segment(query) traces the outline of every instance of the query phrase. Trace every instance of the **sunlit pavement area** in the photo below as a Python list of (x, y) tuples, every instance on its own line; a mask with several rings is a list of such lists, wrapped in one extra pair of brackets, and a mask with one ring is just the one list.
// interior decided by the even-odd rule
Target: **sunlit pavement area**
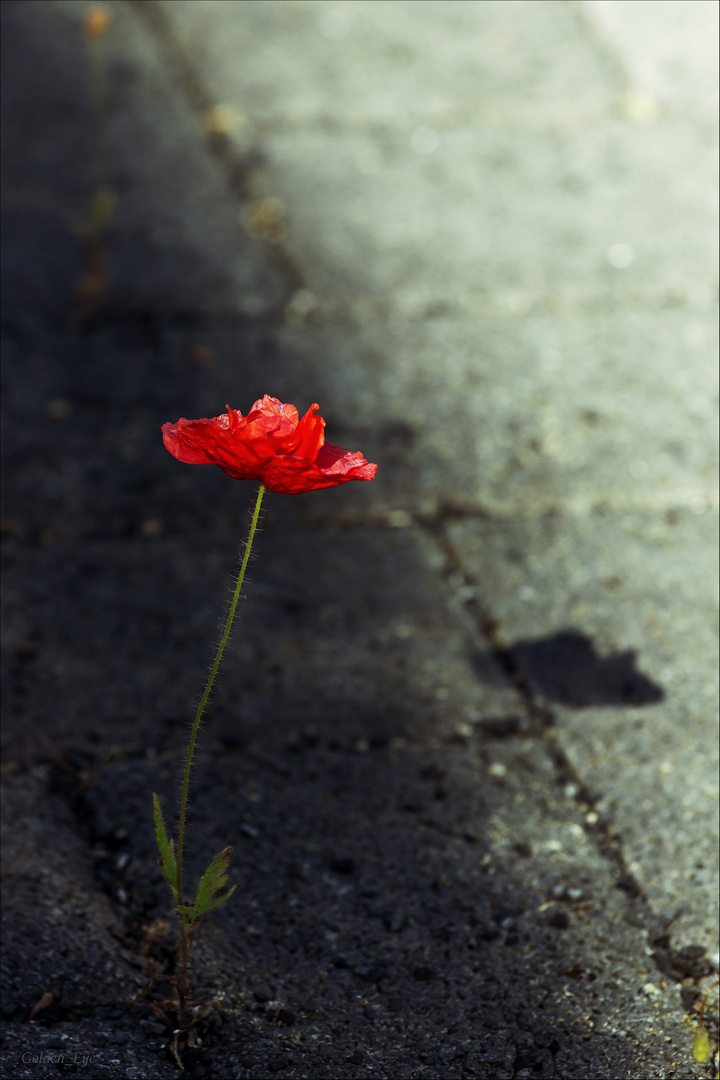
[[(715, 1067), (694, 1061), (692, 1012), (718, 966), (717, 497), (717, 4), (700, 0), (413, 2), (406, 0), (124, 0), (95, 52), (81, 31), (88, 3), (5, 0), (3, 14), (4, 861), (3, 1076), (55, 1077), (62, 1052), (87, 1076), (172, 1077), (168, 1027), (138, 991), (169, 963), (171, 906), (153, 861), (150, 791), (172, 806), (187, 723), (203, 682), (254, 490), (213, 469), (180, 465), (161, 446), (162, 422), (247, 408), (266, 392), (304, 408), (319, 401), (329, 440), (378, 462), (377, 480), (304, 496), (270, 496), (238, 627), (203, 737), (193, 796), (192, 860), (230, 842), (237, 896), (200, 931), (192, 974), (199, 999), (225, 994), (185, 1062), (190, 1075), (246, 1077), (708, 1077)], [(87, 212), (99, 185), (113, 193), (106, 231), (90, 231)]]

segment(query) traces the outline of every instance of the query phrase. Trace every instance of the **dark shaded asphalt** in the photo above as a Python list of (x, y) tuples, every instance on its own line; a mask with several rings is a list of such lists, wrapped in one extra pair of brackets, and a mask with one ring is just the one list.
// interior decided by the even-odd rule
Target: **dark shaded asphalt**
[[(528, 131), (523, 97), (566, 118), (575, 88), (623, 160), (634, 207), (633, 130), (614, 131), (618, 71), (566, 4), (524, 4), (531, 28), (505, 21), (507, 5), (453, 5), (449, 22), (431, 5), (363, 5), (369, 27), (352, 36), (353, 64), (327, 56), (327, 43), (346, 37), (349, 4), (116, 4), (108, 48), (109, 181), (119, 200), (112, 226), (99, 242), (82, 226), (93, 194), (95, 121), (77, 3), (3, 4), (4, 248), (3, 1075), (55, 1077), (60, 1059), (81, 1076), (170, 1077), (172, 909), (154, 863), (150, 791), (172, 812), (186, 727), (207, 670), (253, 492), (214, 469), (182, 467), (160, 445), (161, 422), (248, 405), (267, 391), (302, 407), (318, 399), (332, 440), (379, 462), (378, 481), (302, 497), (269, 497), (238, 625), (204, 731), (193, 781), (190, 868), (231, 842), (236, 897), (199, 931), (191, 976), (198, 1000), (219, 1005), (198, 1027), (201, 1045), (183, 1055), (192, 1076), (573, 1077), (702, 1076), (683, 1017), (712, 972), (713, 821), (708, 811), (713, 758), (707, 740), (712, 667), (702, 582), (713, 551), (707, 458), (634, 490), (644, 457), (623, 425), (656, 377), (648, 366), (632, 386), (608, 358), (629, 325), (643, 318), (674, 281), (641, 279), (627, 303), (606, 259), (585, 294), (573, 293), (572, 235), (557, 252), (541, 228), (528, 239), (531, 198), (474, 286), (466, 263), (428, 245), (424, 183), (465, 221), (477, 167), (457, 168), (458, 189), (430, 158), (432, 135), (451, 145), (452, 118), (428, 120), (443, 81), (427, 44), (461, 57), (467, 33), (486, 32), (485, 91), (505, 117), (489, 170), (487, 206), (497, 206)], [(583, 339), (576, 370), (547, 391), (602, 281), (601, 322), (616, 305), (597, 375)], [(692, 459), (685, 440), (707, 423), (679, 374), (653, 414)], [(408, 86), (422, 103), (401, 139), (382, 109), (406, 109)], [(510, 279), (544, 250), (550, 287)], [(539, 33), (556, 67), (522, 65)], [(691, 650), (670, 642), (662, 611), (695, 643)], [(704, 300), (681, 298), (677, 306), (706, 327)], [(517, 340), (527, 331), (539, 363), (531, 373)], [(352, 96), (358, 70), (384, 89)], [(668, 147), (673, 115), (646, 143)], [(483, 326), (484, 360), (466, 345)], [(552, 139), (535, 136), (535, 170)], [(492, 230), (492, 210), (466, 229)], [(622, 416), (606, 431), (615, 392)], [(358, 203), (349, 174), (371, 191)], [(675, 782), (693, 756), (692, 784)]]

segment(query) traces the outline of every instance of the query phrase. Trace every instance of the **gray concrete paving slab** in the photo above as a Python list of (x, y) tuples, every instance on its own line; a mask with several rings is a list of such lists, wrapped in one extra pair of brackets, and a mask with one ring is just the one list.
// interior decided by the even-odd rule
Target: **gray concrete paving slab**
[[(448, 81), (444, 58), (457, 33), (447, 5), (434, 17), (432, 5), (320, 5), (269, 6), (169, 4), (164, 10), (216, 97), (248, 112), (265, 161), (259, 184), (287, 207), (286, 245), (302, 268), (320, 326), (292, 327), (286, 334), (304, 361), (298, 387), (313, 372), (358, 424), (401, 419), (423, 433), (416, 441), (415, 486), (407, 471), (391, 497), (426, 508), (440, 489), (456, 500), (503, 506), (530, 498), (548, 503), (654, 497), (673, 505), (714, 495), (716, 470), (713, 437), (716, 395), (714, 297), (715, 236), (714, 143), (709, 123), (662, 112), (650, 122), (626, 109), (627, 82), (607, 65), (576, 9), (531, 4), (459, 5), (466, 53)], [(520, 32), (533, 44), (554, 33), (554, 65), (528, 63), (530, 86), (496, 74), (521, 53)], [(377, 116), (378, 65), (400, 37), (405, 41), (404, 64), (389, 65), (385, 115)], [(331, 15), (345, 28), (339, 41), (322, 30)], [(628, 467), (639, 461), (648, 466), (641, 487)], [(284, 46), (293, 62), (278, 72), (277, 53)], [(368, 56), (366, 34), (383, 44)], [(437, 143), (417, 149), (418, 131)], [(425, 98), (442, 93), (442, 109)], [(386, 499), (382, 478), (372, 493)], [(569, 95), (560, 72), (574, 84)]]
[[(407, 424), (402, 464), (373, 488), (373, 497), (428, 516), (443, 509), (482, 511), (495, 519), (489, 530), (474, 516), (451, 531), (458, 554), (509, 642), (578, 626), (611, 653), (635, 646), (669, 691), (664, 723), (652, 712), (643, 781), (620, 747), (605, 760), (606, 783), (599, 786), (634, 839), (632, 865), (663, 906), (678, 902), (685, 882), (708, 875), (686, 915), (689, 932), (716, 940), (715, 775), (715, 640), (713, 636), (717, 497), (716, 234), (715, 145), (711, 86), (693, 81), (689, 59), (709, 5), (693, 5), (688, 41), (671, 48), (672, 28), (685, 20), (676, 4), (657, 9), (656, 37), (633, 48), (644, 16), (636, 5), (591, 13), (621, 46), (613, 69), (577, 5), (388, 5), (369, 4), (217, 5), (213, 13), (201, 6), (164, 4), (163, 11), (218, 98), (249, 109), (267, 160), (265, 182), (288, 206), (287, 242), (320, 303), (319, 328), (289, 329), (285, 336), (319, 372), (343, 415)], [(495, 535), (506, 566), (517, 549), (538, 562), (538, 585), (530, 582), (538, 624), (521, 601), (515, 619), (503, 614), (523, 589), (506, 583), (528, 572), (524, 555), (509, 576), (481, 554), (486, 536)], [(655, 783), (656, 752), (670, 736), (682, 753), (677, 798)], [(581, 773), (599, 782), (590, 715), (566, 725), (570, 753), (587, 743)], [(691, 794), (683, 781), (692, 767), (706, 800), (697, 847), (686, 832)], [(621, 711), (616, 724), (636, 746), (637, 726)], [(667, 842), (670, 872), (662, 885), (656, 856)], [(705, 47), (700, 68), (716, 80), (712, 46)], [(560, 515), (548, 528), (557, 539), (551, 548), (542, 514)], [(451, 66), (446, 61), (459, 33), (464, 41)], [(522, 81), (512, 76), (521, 54), (527, 63)], [(538, 60), (551, 41), (555, 63)], [(293, 55), (287, 69), (277, 63), (282, 49)], [(644, 112), (633, 94), (648, 94)]]
[[(449, 603), (444, 584), (444, 564), (433, 545), (412, 530), (359, 530), (351, 534), (295, 528), (291, 542), (282, 539), (288, 521), (274, 518), (271, 504), (260, 543), (264, 563), (277, 564), (280, 571), (253, 572), (238, 630), (236, 656), (218, 690), (214, 708), (235, 728), (238, 703), (242, 700), (242, 742), (270, 724), (282, 744), (296, 727), (319, 725), (329, 739), (334, 724), (341, 723), (350, 741), (437, 736), (468, 732), (472, 716), (501, 717), (518, 713), (521, 704), (492, 657), (478, 657), (472, 627)], [(238, 547), (234, 536), (202, 536), (83, 544), (83, 558), (71, 558), (72, 549), (60, 544), (24, 552), (7, 545), (5, 605), (8, 650), (20, 650), (6, 704), (25, 712), (27, 696), (51, 724), (51, 737), (61, 743), (95, 741), (111, 732), (114, 745), (136, 740), (150, 716), (172, 728), (194, 698), (210, 661)], [(18, 727), (5, 752), (20, 754), (36, 741), (34, 729)], [(49, 668), (21, 652), (36, 637), (54, 660)], [(146, 633), (166, 638), (162, 649), (147, 650)], [(133, 665), (135, 678), (127, 680), (127, 664)], [(353, 739), (346, 726), (358, 726)], [(58, 586), (48, 593), (48, 579)], [(359, 575), (358, 566), (372, 569)]]
[[(717, 600), (714, 589), (718, 523), (713, 515), (696, 516), (690, 512), (651, 516), (638, 510), (558, 517), (548, 516), (500, 523), (464, 522), (450, 526), (449, 533), (463, 566), (467, 568), (538, 697), (550, 703), (558, 721), (557, 736), (594, 796), (588, 813), (607, 817), (621, 834), (630, 869), (659, 913), (683, 912), (676, 924), (678, 932), (716, 951), (717, 837), (714, 818), (718, 767), (716, 727)], [(593, 665), (618, 666), (618, 681), (604, 702), (590, 680)], [(557, 641), (557, 656), (547, 643), (566, 632), (584, 636), (599, 659), (584, 661), (581, 641)]]
[[(622, 14), (609, 21), (579, 4), (196, 3), (116, 4), (108, 46), (116, 220), (106, 240), (113, 277), (96, 307), (79, 319), (73, 292), (85, 258), (74, 223), (92, 193), (90, 112), (79, 28), (86, 4), (5, 4), (11, 62), (4, 123), (9, 131), (6, 450), (6, 772), (8, 939), (6, 1067), (15, 1075), (54, 1075), (54, 1062), (24, 1063), (21, 1052), (92, 1041), (92, 1024), (103, 1024), (96, 1075), (154, 1075), (167, 1070), (165, 1027), (123, 1001), (148, 962), (169, 963), (160, 924), (168, 915), (144, 822), (151, 789), (172, 802), (179, 733), (198, 690), (245, 516), (244, 491), (216, 470), (189, 470), (166, 458), (157, 426), (175, 415), (214, 415), (228, 399), (243, 408), (267, 390), (301, 405), (320, 400), (331, 437), (381, 463), (377, 481), (297, 500), (272, 499), (243, 614), (198, 763), (191, 862), (211, 839), (234, 841), (243, 897), (200, 937), (195, 972), (203, 994), (226, 993), (225, 1008), (204, 1034), (213, 1052), (188, 1059), (195, 1075), (422, 1076), (705, 1076), (690, 1055), (691, 1031), (682, 1020), (710, 969), (705, 958), (678, 948), (713, 944), (714, 820), (712, 562), (715, 495), (714, 228), (712, 95), (700, 101), (682, 37), (661, 30), (649, 69)], [(82, 938), (52, 910), (29, 852), (41, 836), (69, 857), (49, 884), (60, 896), (79, 881), (93, 962), (84, 968)], [(46, 988), (57, 992), (41, 1026), (21, 1023)]]
[[(98, 888), (92, 862), (68, 800), (50, 791), (48, 764), (37, 765), (22, 775), (8, 776), (6, 758), (2, 797), (3, 893), (3, 1071), (9, 1076), (44, 1076), (63, 1068), (81, 1075), (102, 1075), (171, 1076), (177, 1072), (169, 1063), (148, 1054), (144, 1043), (134, 1046), (127, 1030), (121, 1033), (116, 1022), (118, 999), (126, 999), (140, 991), (147, 980), (146, 959), (119, 946), (122, 928), (111, 899)], [(19, 1000), (42, 1006), (30, 1022), (16, 1024), (9, 1030), (6, 1022)], [(88, 1020), (96, 1007), (100, 1014)]]
[[(646, 5), (636, 0), (620, 3), (615, 0), (583, 0), (585, 9), (607, 39), (616, 57), (620, 59), (635, 87), (676, 111), (691, 112), (694, 117), (706, 119), (712, 124), (718, 108), (717, 49), (718, 7), (708, 0), (692, 0), (688, 3), (655, 3), (649, 11)], [(646, 101), (639, 108), (647, 110), (650, 104)]]
[[(198, 119), (158, 59), (156, 42), (119, 9), (106, 45), (107, 91), (107, 144), (117, 208), (112, 225), (112, 261), (113, 299), (122, 306), (142, 309), (150, 296), (155, 310), (232, 312), (259, 315), (280, 303), (288, 285), (264, 247), (243, 229), (235, 207), (225, 197), (228, 179), (198, 138)], [(83, 271), (77, 240), (86, 221), (96, 174), (96, 147), (89, 66), (77, 43), (87, 3), (42, 4), (45, 32), (27, 45), (32, 55), (5, 50), (6, 93), (3, 107), (14, 120), (7, 128), (4, 156), (5, 259), (21, 256), (21, 265), (6, 264), (5, 310), (26, 308), (31, 294), (45, 310), (67, 311), (73, 302), (73, 287)], [(56, 97), (58, 117), (51, 142), (36, 121), (45, 107), (48, 91)], [(43, 79), (28, 89), (18, 68), (30, 63), (43, 72)], [(11, 3), (6, 14), (7, 23), (26, 24), (34, 16)], [(74, 266), (74, 274), (57, 272), (59, 266)], [(64, 275), (66, 289), (58, 292), (56, 281)], [(137, 259), (138, 243), (143, 246), (143, 259)]]

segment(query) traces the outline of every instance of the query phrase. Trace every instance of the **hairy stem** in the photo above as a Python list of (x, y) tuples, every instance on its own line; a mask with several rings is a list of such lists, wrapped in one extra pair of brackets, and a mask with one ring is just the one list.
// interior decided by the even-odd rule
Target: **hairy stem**
[[(176, 882), (178, 907), (183, 906), (182, 871), (184, 837), (190, 775), (195, 745), (202, 717), (216, 677), (229, 636), (242, 587), (259, 518), (265, 487), (260, 483), (250, 529), (225, 626), (205, 688), (193, 722), (187, 752), (181, 798), (176, 863), (177, 877)], [(181, 940), (179, 952), (178, 990), (180, 1003), (179, 1027), (185, 1031), (189, 1025), (187, 1010), (187, 969), (192, 933), (181, 919)]]

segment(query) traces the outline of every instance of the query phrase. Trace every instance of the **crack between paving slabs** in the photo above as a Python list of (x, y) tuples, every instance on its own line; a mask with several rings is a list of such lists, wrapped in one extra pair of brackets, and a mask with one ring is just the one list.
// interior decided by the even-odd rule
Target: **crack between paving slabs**
[[(588, 789), (556, 737), (556, 718), (554, 712), (532, 692), (528, 678), (501, 634), (497, 619), (477, 600), (479, 585), (465, 569), (444, 528), (449, 511), (442, 509), (434, 518), (411, 514), (416, 524), (429, 535), (447, 559), (448, 573), (461, 574), (466, 584), (473, 587), (474, 596), (464, 604), (501, 670), (516, 689), (526, 708), (530, 737), (544, 740), (555, 768), (558, 783), (571, 783), (578, 789), (573, 801), (585, 812), (596, 804), (599, 798)], [(668, 976), (670, 952), (669, 928), (674, 918), (661, 920), (654, 914), (640, 885), (628, 868), (620, 840), (611, 832), (610, 823), (601, 819), (592, 825), (583, 819), (583, 828), (600, 853), (614, 868), (617, 874), (616, 885), (626, 893), (636, 909), (639, 923), (645, 927), (658, 970)], [(216, 104), (184, 48), (173, 33), (161, 5), (155, 0), (129, 0), (130, 5), (152, 34), (164, 54), (188, 105), (199, 117)], [(230, 193), (242, 204), (252, 201), (252, 167), (224, 134), (208, 132), (204, 140), (209, 152), (216, 160), (226, 176)], [(304, 274), (282, 244), (264, 241), (265, 248), (288, 282), (287, 293), (263, 320), (269, 323), (282, 318), (289, 299), (296, 291), (305, 287)], [(464, 508), (464, 516), (495, 516), (481, 508)]]
[[(153, 0), (128, 0), (129, 5), (148, 29), (165, 57), (186, 103), (200, 119), (218, 104), (204, 83), (182, 44), (173, 33), (161, 4)], [(217, 162), (225, 176), (231, 196), (245, 207), (254, 200), (252, 184), (254, 170), (243, 155), (234, 147), (225, 133), (207, 130), (203, 140), (209, 153)], [(302, 271), (283, 245), (256, 238), (264, 246), (268, 256), (283, 274), (287, 287), (276, 308), (266, 314), (264, 321), (282, 320), (289, 301), (298, 291), (307, 287)], [(199, 125), (198, 136), (202, 139), (203, 126)]]
[[(600, 818), (591, 826), (584, 817), (599, 800), (599, 796), (588, 789), (557, 738), (555, 713), (532, 690), (528, 677), (502, 635), (498, 621), (479, 599), (481, 585), (467, 570), (448, 537), (445, 525), (448, 514), (441, 514), (435, 517), (414, 516), (415, 524), (427, 534), (444, 558), (446, 565), (446, 576), (459, 574), (471, 597), (464, 601), (464, 606), (499, 667), (521, 698), (528, 717), (530, 738), (544, 742), (554, 767), (557, 783), (561, 785), (572, 784), (577, 791), (572, 800), (581, 812), (583, 829), (602, 857), (612, 866), (616, 875), (615, 886), (624, 892), (632, 906), (638, 925), (645, 929), (649, 948), (658, 972), (676, 982), (685, 980), (685, 972), (673, 967), (674, 950), (671, 943), (670, 928), (682, 911), (664, 919), (655, 913), (638, 881), (628, 868), (620, 838), (612, 832), (610, 822)], [(688, 1010), (692, 1008), (691, 995), (700, 996), (697, 988), (700, 978), (693, 978), (694, 984), (683, 1003)], [(490, 517), (486, 512), (478, 510), (470, 516)]]
[[(528, 734), (535, 741), (543, 740), (553, 762), (557, 782), (562, 785), (572, 782), (579, 789), (573, 800), (584, 815), (597, 799), (584, 785), (555, 736), (555, 713), (532, 692), (528, 678), (505, 641), (494, 616), (481, 602), (479, 582), (466, 571), (447, 534), (444, 519), (414, 516), (414, 528), (424, 533), (443, 556), (446, 564), (445, 576), (457, 575), (465, 585), (472, 587), (472, 597), (465, 602), (465, 608), (479, 634), (510, 683), (516, 688), (525, 708), (529, 722)], [(618, 875), (616, 885), (626, 893), (639, 925), (645, 928), (649, 945), (655, 952), (654, 959), (659, 971), (678, 982), (678, 976), (667, 970), (667, 962), (672, 956), (669, 931), (670, 920), (663, 923), (654, 915), (642, 890), (627, 869), (621, 845), (606, 821), (590, 826), (583, 820), (585, 832), (603, 858), (609, 861)], [(94, 761), (88, 769), (71, 762), (70, 773), (55, 761), (55, 790), (67, 799), (83, 832), (88, 828), (88, 811), (92, 817), (92, 807), (83, 796), (87, 783), (92, 777)], [(110, 871), (108, 859), (98, 861), (94, 858), (95, 879), (100, 888), (124, 909), (126, 905), (122, 896), (124, 866), (114, 865)], [(109, 928), (120, 945), (120, 955), (130, 967), (145, 966), (148, 959), (142, 942), (131, 938), (119, 928)], [(123, 764), (144, 756), (126, 752), (120, 755)], [(165, 979), (170, 972), (161, 970), (157, 973)], [(140, 963), (133, 963), (133, 953)]]

